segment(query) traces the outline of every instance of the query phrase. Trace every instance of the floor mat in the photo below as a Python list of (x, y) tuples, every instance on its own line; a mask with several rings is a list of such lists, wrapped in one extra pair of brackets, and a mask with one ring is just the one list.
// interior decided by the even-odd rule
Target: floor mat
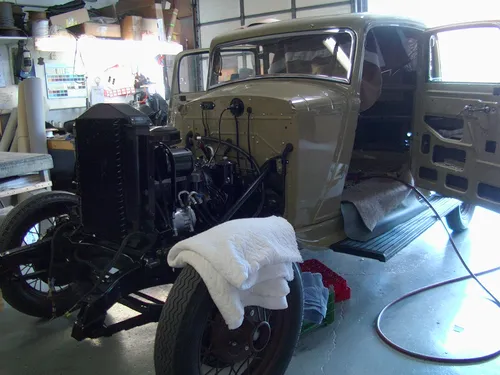
[[(428, 209), (410, 220), (400, 225), (380, 236), (366, 242), (355, 241), (349, 239), (333, 244), (330, 248), (336, 252), (371, 258), (384, 262), (390, 259), (433, 225), (437, 219), (432, 211)], [(433, 197), (430, 201), (441, 216), (445, 215), (452, 211), (460, 202), (452, 198), (437, 197)]]

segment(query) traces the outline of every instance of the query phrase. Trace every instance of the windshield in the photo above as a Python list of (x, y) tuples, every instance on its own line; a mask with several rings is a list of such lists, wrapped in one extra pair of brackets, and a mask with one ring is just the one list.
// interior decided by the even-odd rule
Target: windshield
[[(258, 56), (258, 66), (252, 73), (244, 77), (240, 76), (234, 79), (244, 79), (254, 77), (277, 76), (310, 76), (331, 79), (345, 83), (350, 82), (354, 49), (354, 33), (346, 29), (332, 29), (321, 32), (302, 32), (298, 34), (286, 34), (244, 41), (239, 44), (231, 44), (230, 47), (253, 48)], [(213, 87), (227, 82), (224, 74), (226, 62), (220, 50), (230, 45), (220, 45), (215, 47), (211, 55), (212, 61), (209, 85)]]

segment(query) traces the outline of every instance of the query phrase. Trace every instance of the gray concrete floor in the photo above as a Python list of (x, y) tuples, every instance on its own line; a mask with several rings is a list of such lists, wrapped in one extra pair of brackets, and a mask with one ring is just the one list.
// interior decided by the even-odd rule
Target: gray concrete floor
[[(454, 253), (441, 225), (437, 224), (386, 264), (375, 261), (324, 251), (313, 254), (348, 280), (353, 295), (349, 301), (336, 305), (336, 320), (334, 324), (303, 337), (286, 375), (359, 375), (363, 374), (398, 375), (404, 374), (481, 375), (500, 374), (500, 359), (470, 366), (444, 366), (416, 360), (397, 353), (381, 342), (374, 330), (374, 321), (378, 313), (387, 303), (416, 288), (445, 279), (465, 275), (464, 271)], [(20, 314), (8, 306), (0, 315), (0, 375), (65, 375), (154, 374), (152, 352), (156, 326), (152, 324), (107, 338), (77, 342), (70, 337), (72, 318), (65, 318), (43, 323)], [(485, 293), (474, 283), (468, 281), (439, 289), (413, 298), (389, 311), (383, 327), (390, 337), (411, 349), (442, 356), (469, 356), (486, 354), (500, 348), (500, 310), (485, 298)], [(456, 236), (456, 242), (475, 273), (500, 264), (500, 249), (497, 232), (500, 227), (500, 216), (484, 210), (479, 210), (469, 231)], [(500, 297), (500, 272), (481, 279)], [(119, 320), (125, 312), (116, 307), (111, 313), (111, 317)], [(305, 256), (310, 257), (312, 252), (306, 252)]]

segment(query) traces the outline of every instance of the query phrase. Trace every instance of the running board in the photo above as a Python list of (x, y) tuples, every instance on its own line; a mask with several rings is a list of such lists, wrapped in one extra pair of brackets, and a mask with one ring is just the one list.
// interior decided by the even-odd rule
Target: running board
[[(420, 214), (385, 233), (368, 241), (364, 242), (347, 239), (339, 242), (330, 246), (331, 249), (336, 252), (349, 254), (378, 260), (383, 262), (387, 261), (407, 246), (428, 229), (438, 220), (430, 208)], [(443, 217), (449, 213), (461, 203), (455, 199), (437, 196), (430, 199), (430, 201), (438, 213)]]

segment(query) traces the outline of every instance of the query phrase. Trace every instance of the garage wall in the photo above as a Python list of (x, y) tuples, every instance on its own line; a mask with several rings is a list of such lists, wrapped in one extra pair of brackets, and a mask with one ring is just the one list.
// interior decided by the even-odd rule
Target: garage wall
[(427, 26), (432, 27), (453, 23), (466, 22), (482, 20), (495, 20), (500, 18), (500, 0), (475, 0), (473, 4), (466, 2), (461, 2), (454, 0), (429, 0), (407, 1), (381, 0), (368, 0), (368, 11), (372, 12), (398, 15), (416, 18), (424, 22)]
[(359, 6), (360, 0), (198, 0), (198, 7), (195, 15), (198, 21), (198, 25), (197, 29), (199, 41), (199, 46), (203, 48), (208, 48), (212, 39), (217, 35), (234, 30), (243, 25), (247, 25), (256, 22), (269, 18), (275, 18), (281, 20), (287, 20), (295, 18), (340, 14), (354, 12)]

